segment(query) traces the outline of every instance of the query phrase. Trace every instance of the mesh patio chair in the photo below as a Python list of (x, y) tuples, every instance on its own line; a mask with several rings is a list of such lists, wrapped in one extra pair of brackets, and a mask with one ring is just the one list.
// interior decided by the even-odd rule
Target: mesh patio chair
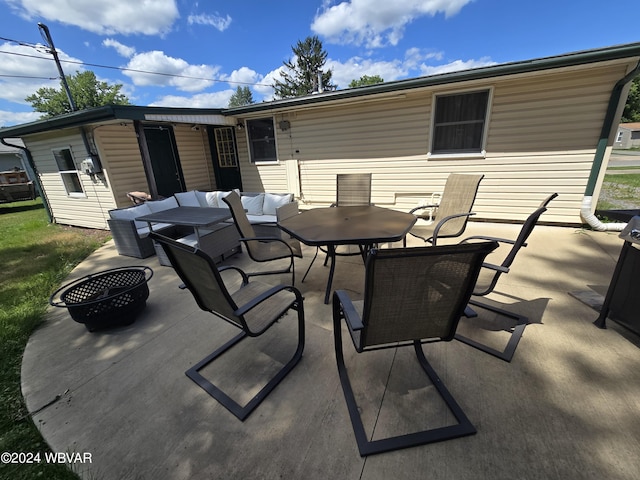
[[(332, 203), (330, 207), (347, 206), (367, 206), (372, 205), (371, 200), (371, 185), (372, 177), (371, 173), (357, 173), (353, 174), (336, 174), (336, 202)], [(329, 256), (326, 250), (321, 247), (317, 247), (314, 256), (307, 269), (303, 277), (302, 282), (303, 282), (315, 261), (319, 251), (323, 251), (326, 254), (324, 262), (325, 267), (328, 261)], [(361, 255), (364, 257), (366, 253), (364, 247), (360, 246), (359, 251), (354, 253), (335, 252), (336, 256), (346, 256)]]
[[(151, 233), (152, 238), (162, 246), (174, 269), (201, 309), (211, 313), (241, 330), (240, 333), (189, 369), (185, 374), (238, 418), (243, 421), (255, 409), (298, 363), (302, 356), (305, 338), (303, 297), (295, 287), (284, 285), (274, 286), (266, 285), (256, 281), (249, 283), (249, 279), (243, 271), (231, 266), (217, 268), (212, 259), (203, 252), (156, 233)], [(289, 309), (297, 312), (298, 334), (297, 349), (290, 359), (243, 407), (199, 372), (247, 337), (257, 337), (261, 335), (288, 313)], [(240, 288), (234, 292), (229, 292), (219, 272), (230, 269), (236, 271), (243, 278)]]
[[(484, 175), (450, 174), (446, 182), (436, 213), (435, 222), (428, 225), (415, 225), (409, 233), (414, 236), (434, 245), (436, 245), (438, 238), (451, 238), (460, 236), (464, 233), (469, 216), (473, 215), (471, 211), (475, 200), (479, 185)], [(423, 205), (412, 209), (410, 213), (416, 214), (420, 210), (426, 210), (430, 213), (433, 205)], [(403, 243), (406, 247), (406, 237)], [(423, 218), (419, 214), (417, 218)]]
[[(521, 248), (527, 246), (527, 241), (542, 214), (546, 211), (549, 203), (559, 195), (555, 193), (547, 197), (540, 205), (525, 221), (516, 240), (488, 236), (476, 235), (465, 238), (461, 243), (467, 243), (473, 241), (484, 241), (491, 240), (511, 247), (501, 264), (485, 262), (473, 291), (473, 296), (485, 296), (494, 291), (496, 285), (501, 275), (509, 273), (512, 264)], [(513, 320), (516, 324), (508, 329), (511, 334), (505, 348), (501, 351), (459, 334), (454, 337), (460, 341), (508, 362), (512, 360), (514, 353), (528, 323), (528, 318), (472, 299), (469, 304), (490, 311)], [(477, 317), (477, 313), (469, 306), (465, 311), (465, 316), (471, 318)]]
[(259, 275), (278, 274), (292, 272), (292, 285), (295, 285), (295, 278), (294, 257), (302, 258), (301, 246), (298, 240), (289, 237), (285, 238), (273, 237), (260, 237), (256, 235), (253, 227), (248, 220), (239, 195), (234, 192), (232, 192), (223, 198), (224, 202), (228, 204), (235, 224), (240, 236), (240, 241), (244, 244), (251, 259), (257, 262), (267, 262), (284, 259), (290, 259), (289, 266), (284, 269), (247, 273), (248, 277)]
[[(346, 291), (338, 290), (333, 295), (333, 314), (335, 353), (341, 383), (359, 450), (361, 456), (421, 445), (474, 434), (476, 430), (427, 360), (422, 348), (423, 343), (452, 340), (459, 320), (469, 299), (485, 257), (499, 245), (495, 241), (469, 244), (395, 249), (371, 250), (366, 263), (364, 300), (355, 302), (350, 299)], [(366, 433), (344, 359), (341, 323), (344, 318), (357, 353), (380, 349), (413, 346), (419, 363), (457, 421), (457, 424), (370, 441)]]

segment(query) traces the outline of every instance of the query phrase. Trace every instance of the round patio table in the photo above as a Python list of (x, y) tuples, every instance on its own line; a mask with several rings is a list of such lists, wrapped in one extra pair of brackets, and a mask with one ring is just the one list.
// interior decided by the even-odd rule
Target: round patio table
[(329, 303), (332, 282), (335, 269), (336, 247), (344, 245), (357, 245), (362, 247), (363, 257), (373, 244), (402, 240), (416, 221), (416, 217), (411, 214), (374, 206), (337, 206), (339, 207), (319, 208), (303, 211), (299, 214), (279, 222), (280, 228), (306, 245), (320, 247), (326, 247), (331, 262), (325, 297), (325, 304)]

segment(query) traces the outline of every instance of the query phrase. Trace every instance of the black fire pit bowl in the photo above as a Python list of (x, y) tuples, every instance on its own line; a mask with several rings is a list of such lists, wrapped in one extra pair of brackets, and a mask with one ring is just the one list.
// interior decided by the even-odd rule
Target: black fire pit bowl
[(53, 306), (67, 308), (71, 316), (76, 322), (83, 323), (90, 332), (132, 324), (136, 317), (145, 307), (149, 292), (147, 283), (153, 275), (152, 269), (146, 266), (130, 266), (116, 268), (85, 276), (61, 287), (50, 296), (49, 303)]

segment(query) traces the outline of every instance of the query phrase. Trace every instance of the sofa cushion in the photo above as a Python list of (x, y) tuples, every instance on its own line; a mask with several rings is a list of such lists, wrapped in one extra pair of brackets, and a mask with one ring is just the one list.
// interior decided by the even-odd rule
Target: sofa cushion
[(175, 197), (172, 196), (163, 200), (147, 202), (143, 205), (148, 205), (152, 213), (154, 213), (172, 208), (179, 207), (178, 203)]
[[(127, 208), (111, 210), (109, 211), (110, 217), (114, 219), (129, 220), (135, 220), (135, 218), (152, 213), (147, 202), (139, 205)], [(147, 222), (141, 221), (135, 221), (136, 228), (143, 228), (148, 226)]]
[[(136, 222), (136, 227), (137, 233), (140, 238), (144, 238), (148, 235), (150, 231), (149, 226), (147, 222), (141, 222), (145, 225), (142, 227), (138, 227), (138, 222)], [(167, 228), (175, 227), (173, 224), (159, 223), (153, 223), (153, 231), (157, 232)]]
[(263, 214), (268, 215), (276, 215), (277, 208), (287, 203), (291, 203), (291, 195), (289, 194), (280, 195), (278, 194), (265, 193), (263, 207)]
[(214, 191), (210, 192), (205, 192), (205, 206), (207, 207), (218, 208), (218, 192)]
[(179, 192), (174, 194), (175, 197), (180, 206), (197, 207), (201, 207), (200, 201), (197, 197), (197, 191), (189, 191), (187, 192)]
[(243, 207), (246, 211), (248, 215), (263, 215), (263, 204), (265, 195), (261, 193), (255, 196), (241, 196), (241, 202)]
[(225, 208), (229, 209), (229, 207), (222, 199), (227, 196), (232, 192), (230, 191), (218, 191), (214, 193), (218, 194), (217, 195), (218, 208)]
[(276, 224), (277, 222), (277, 217), (274, 215), (255, 215), (247, 214), (247, 218), (251, 224)]

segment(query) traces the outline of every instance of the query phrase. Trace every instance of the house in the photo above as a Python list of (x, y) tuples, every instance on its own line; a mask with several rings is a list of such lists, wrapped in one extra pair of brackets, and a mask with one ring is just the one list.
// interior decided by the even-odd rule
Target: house
[(618, 128), (614, 145), (614, 148), (625, 149), (636, 148), (640, 148), (640, 122), (636, 122), (634, 123), (621, 123)]
[(484, 173), (474, 208), (476, 220), (521, 221), (552, 191), (561, 194), (544, 218), (547, 223), (580, 224), (591, 220), (631, 79), (640, 73), (640, 42), (556, 56), (249, 105), (230, 109), (200, 109), (124, 106), (106, 106), (0, 130), (0, 137), (22, 137), (55, 222), (94, 228), (107, 228), (108, 209), (128, 205), (127, 191), (144, 190), (155, 196), (166, 196), (178, 191), (240, 188), (246, 191), (294, 192), (304, 208), (327, 206), (335, 200), (335, 175), (339, 172), (363, 171), (372, 172), (372, 201), (377, 205), (407, 211), (443, 186), (448, 173)]
[(0, 143), (0, 171), (5, 171), (20, 170), (27, 171), (26, 166), (25, 157), (20, 147), (24, 147), (24, 144), (21, 139), (17, 138), (5, 138), (7, 144)]

